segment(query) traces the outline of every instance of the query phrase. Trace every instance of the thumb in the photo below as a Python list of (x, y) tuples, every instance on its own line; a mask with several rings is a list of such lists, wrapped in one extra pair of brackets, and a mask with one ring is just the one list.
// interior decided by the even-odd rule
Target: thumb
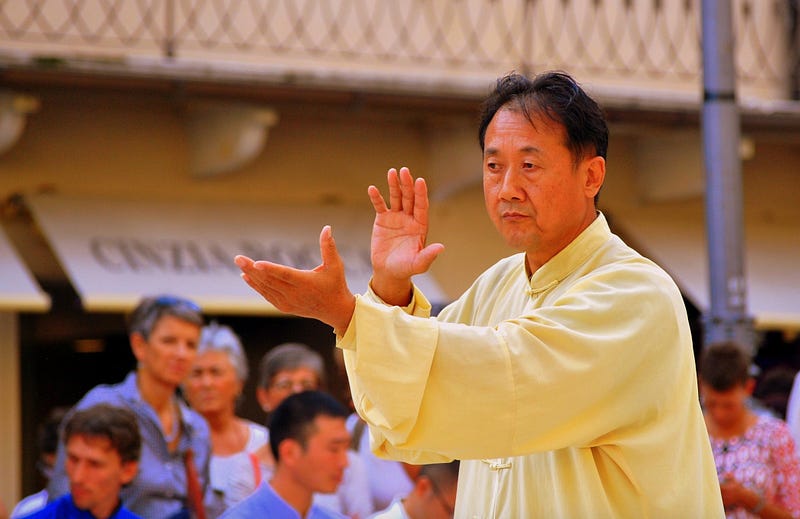
[(332, 230), (330, 225), (325, 225), (321, 231), (319, 243), (320, 243), (320, 252), (323, 266), (328, 267), (341, 265), (342, 261), (340, 256), (336, 247), (335, 241), (332, 234)]
[(444, 250), (444, 245), (440, 243), (434, 243), (427, 246), (418, 253), (415, 263), (415, 272), (419, 274), (425, 272), (429, 269), (433, 262)]

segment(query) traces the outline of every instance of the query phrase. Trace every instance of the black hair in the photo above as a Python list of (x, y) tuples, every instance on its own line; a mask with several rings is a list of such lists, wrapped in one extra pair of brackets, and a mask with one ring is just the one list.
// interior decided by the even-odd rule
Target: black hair
[(567, 141), (565, 144), (570, 151), (575, 164), (588, 155), (606, 158), (608, 145), (608, 128), (603, 110), (578, 84), (572, 77), (563, 72), (552, 71), (540, 74), (531, 79), (517, 73), (511, 73), (497, 80), (495, 88), (484, 101), (480, 115), (479, 144), (484, 151), (486, 130), (496, 113), (505, 106), (512, 104), (533, 124), (533, 116), (544, 116), (564, 127)]
[(271, 450), (275, 460), (279, 460), (279, 446), (284, 440), (291, 439), (296, 441), (305, 449), (309, 438), (315, 431), (315, 419), (319, 416), (323, 416), (346, 419), (349, 414), (345, 406), (329, 394), (318, 391), (306, 391), (289, 396), (283, 400), (271, 414), (268, 424)]

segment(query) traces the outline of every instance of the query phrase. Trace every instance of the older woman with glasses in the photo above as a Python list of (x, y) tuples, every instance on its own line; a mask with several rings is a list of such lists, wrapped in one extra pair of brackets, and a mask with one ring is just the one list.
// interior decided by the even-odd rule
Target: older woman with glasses
[(248, 376), (248, 364), (239, 338), (230, 327), (213, 322), (203, 329), (196, 358), (189, 376), (183, 386), (185, 395), (190, 405), (206, 419), (210, 427), (212, 450), (210, 466), (210, 483), (213, 494), (222, 498), (227, 509), (253, 492), (262, 480), (262, 470), (258, 452), (266, 447), (267, 431), (265, 427), (236, 415), (236, 407), (242, 395), (243, 388)]
[[(265, 354), (260, 363), (258, 387), (256, 393), (259, 404), (266, 413), (270, 413), (288, 396), (308, 390), (318, 390), (326, 385), (325, 366), (321, 355), (304, 344), (296, 343), (285, 343), (274, 348)], [(364, 465), (356, 452), (348, 450), (348, 466), (345, 470), (344, 478), (335, 494), (315, 494), (314, 502), (320, 506), (346, 515), (352, 518), (365, 519), (373, 510), (369, 486)], [(266, 449), (265, 470), (270, 472), (274, 467), (274, 461), (270, 453)]]
[[(188, 519), (192, 515), (202, 518), (207, 517), (202, 502), (202, 493), (207, 483), (210, 451), (209, 432), (205, 420), (177, 397), (176, 390), (191, 370), (204, 320), (200, 309), (193, 301), (169, 295), (143, 298), (128, 319), (130, 345), (137, 362), (136, 367), (121, 384), (98, 386), (89, 391), (73, 409), (78, 410), (102, 403), (128, 408), (135, 414), (142, 439), (142, 447), (138, 474), (135, 480), (121, 490), (123, 505), (137, 515), (148, 518)], [(62, 444), (58, 450), (54, 473), (48, 487), (49, 499), (53, 500), (70, 491), (65, 469), (65, 452)]]

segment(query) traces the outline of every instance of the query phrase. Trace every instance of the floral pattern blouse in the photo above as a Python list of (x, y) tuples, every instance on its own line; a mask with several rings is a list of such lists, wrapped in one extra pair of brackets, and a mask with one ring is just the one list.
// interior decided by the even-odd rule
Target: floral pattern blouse
[[(757, 422), (742, 435), (734, 438), (718, 439), (711, 437), (711, 443), (718, 475), (731, 474), (745, 487), (763, 494), (768, 503), (775, 503), (789, 511), (795, 517), (800, 517), (800, 460), (788, 426), (781, 420), (765, 415), (759, 415)], [(740, 519), (757, 517), (741, 507), (731, 510), (726, 510), (726, 517)]]

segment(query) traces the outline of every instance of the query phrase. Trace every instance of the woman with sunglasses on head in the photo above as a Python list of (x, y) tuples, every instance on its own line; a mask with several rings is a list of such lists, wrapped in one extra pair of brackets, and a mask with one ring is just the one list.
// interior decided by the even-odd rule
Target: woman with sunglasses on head
[[(136, 416), (142, 439), (142, 448), (137, 478), (122, 490), (121, 497), (126, 508), (143, 517), (152, 518), (187, 519), (192, 516), (202, 519), (216, 515), (212, 512), (207, 514), (202, 505), (202, 496), (208, 480), (208, 461), (211, 453), (208, 428), (202, 416), (190, 409), (177, 396), (176, 391), (188, 374), (193, 364), (204, 320), (200, 309), (193, 301), (169, 295), (143, 298), (128, 318), (130, 346), (137, 361), (136, 369), (129, 374), (122, 383), (114, 385), (100, 385), (89, 391), (73, 409), (83, 409), (99, 403), (106, 403), (131, 409)], [(48, 487), (49, 499), (55, 499), (69, 491), (69, 483), (64, 470), (65, 450), (60, 446), (53, 476)]]
[(263, 477), (260, 458), (256, 453), (267, 445), (267, 431), (265, 427), (236, 415), (236, 408), (241, 396), (248, 374), (248, 364), (239, 338), (230, 327), (213, 322), (203, 328), (197, 354), (189, 376), (183, 385), (184, 394), (191, 406), (207, 420), (210, 428), (212, 451), (210, 466), (210, 486), (213, 494), (222, 498), (226, 509), (250, 495), (260, 483)]

